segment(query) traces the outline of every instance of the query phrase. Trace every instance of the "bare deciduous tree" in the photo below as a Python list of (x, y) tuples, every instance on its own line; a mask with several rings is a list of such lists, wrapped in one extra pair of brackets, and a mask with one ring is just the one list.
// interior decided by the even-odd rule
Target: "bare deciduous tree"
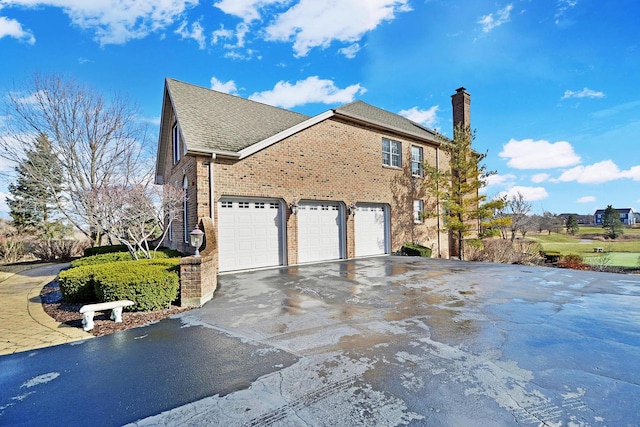
[[(95, 221), (100, 207), (90, 195), (109, 186), (127, 186), (147, 180), (151, 169), (151, 160), (142, 156), (146, 143), (146, 125), (140, 120), (137, 106), (125, 98), (116, 95), (108, 100), (100, 93), (70, 78), (60, 75), (35, 75), (25, 87), (9, 93), (5, 103), (5, 115), (7, 119), (0, 137), (0, 156), (17, 164), (24, 160), (26, 151), (33, 148), (34, 142), (39, 135), (46, 135), (51, 144), (51, 149), (59, 162), (63, 187), (61, 193), (48, 195), (54, 198), (55, 207), (78, 229), (95, 243), (100, 243), (103, 233), (100, 222)], [(35, 181), (46, 179), (35, 167), (32, 171), (27, 168), (26, 173)], [(43, 183), (45, 188), (52, 186)]]
[(511, 223), (511, 242), (515, 241), (517, 231), (518, 232), (522, 232), (524, 237), (528, 229), (528, 221), (527, 214), (529, 214), (531, 210), (531, 203), (526, 200), (525, 196), (522, 193), (518, 192), (507, 199), (507, 205), (509, 209), (512, 220)]
[[(140, 254), (147, 258), (151, 258), (153, 253), (157, 250), (166, 236), (174, 220), (181, 217), (185, 197), (183, 189), (171, 185), (157, 186), (146, 186), (138, 184), (131, 186), (107, 186), (93, 192), (85, 198), (97, 207), (94, 211), (96, 215), (94, 222), (114, 237), (122, 244), (126, 245), (134, 259), (138, 259)], [(151, 241), (155, 241), (155, 246), (150, 246)]]

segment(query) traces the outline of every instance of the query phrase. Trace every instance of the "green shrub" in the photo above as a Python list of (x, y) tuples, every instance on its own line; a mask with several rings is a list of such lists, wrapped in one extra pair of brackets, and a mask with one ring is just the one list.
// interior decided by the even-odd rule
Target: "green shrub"
[(90, 256), (81, 258), (76, 260), (71, 263), (71, 268), (73, 268), (90, 265), (94, 265), (113, 262), (124, 261), (129, 261), (133, 260), (129, 252), (115, 252), (113, 253), (107, 253)]
[(136, 305), (126, 308), (131, 311), (151, 311), (170, 307), (172, 301), (177, 298), (179, 287), (179, 276), (175, 271), (171, 271), (179, 266), (179, 258), (159, 260), (146, 260), (123, 262), (118, 262), (102, 264), (96, 269), (93, 279), (95, 290), (98, 300), (104, 302), (127, 299), (135, 302)]
[(431, 257), (433, 251), (429, 248), (418, 244), (412, 243), (405, 243), (401, 249), (401, 253), (408, 256), (414, 256)]
[(84, 257), (88, 257), (96, 255), (117, 252), (121, 252), (128, 251), (128, 248), (124, 245), (112, 245), (108, 246), (99, 246), (86, 248), (84, 251)]
[(67, 270), (60, 272), (58, 277), (59, 285), (64, 301), (72, 303), (89, 302), (95, 302), (97, 299), (94, 289), (94, 282), (93, 278), (96, 270), (95, 266), (90, 265), (80, 267)]
[[(133, 259), (131, 255), (128, 251), (123, 251), (119, 252), (116, 252), (100, 254), (86, 257), (76, 260), (71, 263), (71, 267), (73, 268), (86, 265), (93, 265), (111, 262), (126, 261), (132, 261)], [(181, 257), (182, 255), (179, 251), (163, 248), (154, 253), (154, 259), (162, 259)], [(140, 258), (141, 261), (147, 258)], [(138, 255), (142, 257), (142, 254)]]

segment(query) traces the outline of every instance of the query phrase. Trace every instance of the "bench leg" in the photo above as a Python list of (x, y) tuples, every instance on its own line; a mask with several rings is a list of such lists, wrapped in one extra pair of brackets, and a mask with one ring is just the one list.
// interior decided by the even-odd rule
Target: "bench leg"
[(83, 324), (83, 329), (84, 331), (88, 331), (94, 328), (94, 323), (93, 319), (94, 315), (95, 312), (85, 312), (83, 315), (82, 326)]
[(113, 309), (110, 317), (115, 323), (122, 323), (122, 313), (123, 309), (122, 307), (118, 307)]

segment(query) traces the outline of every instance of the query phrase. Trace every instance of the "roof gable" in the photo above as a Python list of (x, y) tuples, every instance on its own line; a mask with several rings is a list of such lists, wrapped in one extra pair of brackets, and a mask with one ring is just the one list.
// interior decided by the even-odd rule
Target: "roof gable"
[(383, 127), (396, 130), (407, 133), (433, 141), (437, 134), (435, 131), (428, 128), (399, 115), (368, 104), (362, 101), (356, 101), (337, 108), (336, 113), (367, 122)]
[(243, 149), (307, 120), (308, 116), (224, 93), (167, 78), (166, 82), (167, 94), (170, 99), (180, 127), (187, 151), (196, 151), (211, 152), (216, 151), (237, 152)]

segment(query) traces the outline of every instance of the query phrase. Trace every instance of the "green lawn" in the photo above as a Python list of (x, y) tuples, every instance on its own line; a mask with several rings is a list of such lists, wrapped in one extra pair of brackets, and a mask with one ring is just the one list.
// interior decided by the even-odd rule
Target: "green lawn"
[[(640, 266), (639, 261), (640, 253), (624, 252), (612, 252), (607, 254), (610, 258), (610, 262), (608, 265), (612, 266), (623, 267), (636, 267)], [(597, 257), (584, 258), (585, 263), (589, 264), (592, 263), (598, 265), (600, 262), (598, 255)]]
[[(601, 248), (606, 252), (611, 253), (611, 266), (625, 266), (634, 267), (638, 265), (638, 258), (640, 255), (640, 239), (628, 240), (611, 240), (601, 241), (581, 238), (581, 235), (590, 234), (602, 234), (603, 229), (595, 227), (581, 227), (580, 232), (575, 237), (562, 233), (553, 233), (549, 235), (545, 233), (537, 234), (527, 235), (527, 239), (539, 243), (544, 251), (556, 251), (563, 255), (574, 254), (581, 255), (588, 264), (588, 258), (600, 256), (594, 252), (594, 248)], [(625, 234), (632, 235), (640, 235), (640, 229), (635, 229), (625, 228)]]

